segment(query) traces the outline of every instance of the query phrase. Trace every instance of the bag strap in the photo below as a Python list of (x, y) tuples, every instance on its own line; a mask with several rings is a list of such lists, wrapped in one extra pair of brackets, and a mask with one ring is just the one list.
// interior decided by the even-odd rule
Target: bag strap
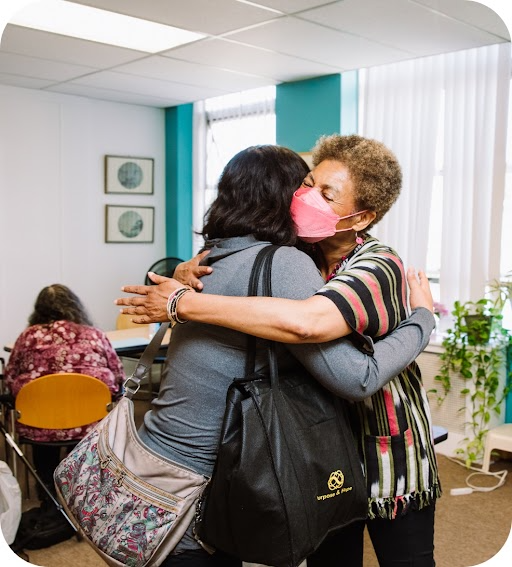
[[(255, 283), (251, 280), (253, 295), (257, 295), (257, 284), (260, 272), (263, 271), (262, 280), (262, 296), (272, 297), (272, 288), (271, 281), (273, 257), (279, 246), (271, 245), (260, 251), (257, 258), (258, 264), (253, 271), (257, 273)], [(273, 390), (279, 389), (279, 376), (275, 341), (267, 340), (265, 342), (267, 348), (269, 367), (269, 372), (271, 387)], [(250, 353), (253, 360), (252, 367), (254, 373), (256, 348), (256, 337), (250, 336), (250, 341), (251, 349)]]
[[(269, 371), (271, 387), (274, 390), (279, 388), (279, 377), (276, 350), (276, 345), (275, 341), (267, 340), (266, 342), (269, 365)], [(272, 253), (268, 253), (264, 258), (263, 275), (263, 287), (262, 294), (263, 296), (272, 297), (272, 291), (271, 280), (273, 256), (275, 252), (275, 249)]]
[(264, 273), (263, 288), (263, 295), (266, 294), (265, 289), (269, 287), (271, 288), (271, 282), (270, 278), (271, 272), (267, 267), (270, 261), (270, 267), (273, 256), (279, 247), (278, 245), (268, 245), (260, 250), (257, 255), (254, 262), (250, 277), (248, 293), (248, 296), (258, 296), (258, 286), (262, 269), (264, 269)]
[[(263, 271), (262, 292), (263, 296), (272, 296), (271, 283), (271, 269), (273, 257), (279, 246), (277, 245), (268, 245), (259, 251), (255, 259), (250, 276), (248, 292), (248, 296), (258, 296), (258, 287), (262, 271)], [(256, 344), (258, 339), (254, 336), (248, 334), (247, 354), (245, 372), (246, 377), (255, 371), (256, 351)], [(268, 344), (272, 341), (266, 341)]]
[[(125, 391), (124, 396), (130, 400), (140, 387), (140, 383), (148, 373), (152, 365), (154, 359), (159, 349), (164, 336), (169, 326), (169, 321), (161, 324), (157, 332), (146, 347), (131, 376), (124, 382), (123, 387)], [(131, 386), (127, 386), (130, 382), (135, 384), (135, 388)]]

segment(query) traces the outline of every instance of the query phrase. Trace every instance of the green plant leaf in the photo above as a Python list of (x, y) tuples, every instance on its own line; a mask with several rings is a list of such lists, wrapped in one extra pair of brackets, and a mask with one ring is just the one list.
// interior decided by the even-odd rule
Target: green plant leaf
[[(505, 362), (505, 349), (509, 347), (512, 356), (512, 334), (501, 325), (503, 317), (501, 311), (504, 304), (499, 298), (497, 286), (493, 297), (485, 297), (473, 302), (464, 302), (456, 301), (452, 310), (453, 324), (446, 332), (442, 342), (443, 351), (440, 355), (441, 365), (439, 372), (435, 379), (445, 395), (436, 391), (438, 404), (442, 404), (452, 388), (452, 383), (457, 382), (456, 390), (466, 399), (471, 418), (465, 425), (472, 433), (472, 437), (463, 439), (464, 447), (456, 450), (456, 454), (461, 455), (468, 467), (483, 456), (486, 432), (493, 415), (500, 415), (501, 411), (500, 405), (509, 391), (512, 391), (512, 367), (507, 372), (507, 387), (501, 388), (500, 384)], [(512, 297), (512, 271), (510, 279), (507, 298)]]

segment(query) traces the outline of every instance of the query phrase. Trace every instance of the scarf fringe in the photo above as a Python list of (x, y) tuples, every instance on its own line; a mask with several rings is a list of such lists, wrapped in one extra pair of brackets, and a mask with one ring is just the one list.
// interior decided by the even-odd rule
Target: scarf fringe
[(436, 484), (428, 490), (400, 496), (385, 498), (368, 498), (369, 505), (368, 516), (369, 519), (381, 518), (384, 519), (393, 519), (400, 515), (403, 515), (410, 510), (418, 510), (430, 505), (435, 500), (441, 496), (442, 492), (439, 484)]

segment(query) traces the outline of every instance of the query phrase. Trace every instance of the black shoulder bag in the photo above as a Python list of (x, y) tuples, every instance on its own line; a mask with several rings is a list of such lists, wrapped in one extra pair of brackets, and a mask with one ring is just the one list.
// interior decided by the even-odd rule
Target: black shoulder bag
[[(367, 496), (361, 465), (343, 401), (328, 391), (303, 368), (279, 375), (274, 343), (268, 340), (269, 375), (255, 374), (256, 339), (250, 336), (245, 378), (234, 380), (229, 388), (217, 459), (213, 476), (198, 507), (196, 521), (196, 535), (201, 542), (246, 561), (281, 567), (295, 567), (317, 548), (329, 533), (367, 516)], [(258, 283), (263, 268), (263, 295), (271, 296), (271, 270), (272, 258), (277, 246), (268, 246), (258, 253), (251, 275), (248, 295), (257, 295)]]

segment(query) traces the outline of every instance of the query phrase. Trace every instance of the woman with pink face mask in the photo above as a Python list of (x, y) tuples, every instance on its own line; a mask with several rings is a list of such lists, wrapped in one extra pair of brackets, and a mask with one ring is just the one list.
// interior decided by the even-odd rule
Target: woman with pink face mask
[[(370, 235), (368, 231), (389, 209), (398, 197), (401, 187), (401, 169), (395, 157), (382, 143), (357, 136), (335, 135), (321, 138), (313, 151), (313, 168), (293, 196), (290, 209), (298, 234), (322, 274), (325, 284), (314, 296), (303, 300), (264, 298), (222, 297), (212, 294), (205, 277), (203, 294), (181, 291), (176, 311), (178, 322), (199, 321), (291, 344), (319, 343), (347, 336), (358, 345), (371, 337), (377, 347), (407, 317), (406, 276), (402, 263), (396, 252)], [(435, 503), (440, 491), (428, 403), (417, 364), (413, 362), (398, 372), (392, 380), (366, 399), (349, 403), (353, 427), (367, 481), (369, 508), (366, 523), (381, 567), (408, 565), (434, 567), (433, 544)], [(142, 323), (166, 320), (167, 296), (185, 286), (179, 282), (152, 275), (157, 286), (126, 286), (123, 291), (141, 296), (117, 300), (117, 304), (129, 306), (122, 311), (134, 315), (134, 321)], [(308, 567), (362, 566), (364, 522), (353, 524), (328, 538), (308, 561)], [(182, 266), (181, 279), (191, 284), (198, 283), (187, 268)], [(416, 285), (414, 271), (407, 273), (408, 282)], [(425, 275), (420, 271), (420, 283), (426, 284)], [(300, 276), (291, 284), (300, 287)], [(194, 274), (210, 272), (203, 267)], [(393, 354), (399, 356), (400, 345)]]

